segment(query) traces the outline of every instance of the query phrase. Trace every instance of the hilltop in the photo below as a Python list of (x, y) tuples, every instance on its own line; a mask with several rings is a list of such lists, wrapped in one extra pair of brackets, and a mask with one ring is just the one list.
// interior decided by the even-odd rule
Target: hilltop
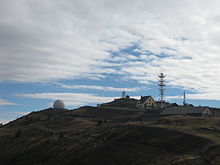
[(97, 165), (101, 164), (110, 165), (133, 165), (135, 164), (140, 165), (144, 164), (153, 165), (165, 165), (169, 164), (176, 165), (190, 164), (193, 165), (208, 164), (212, 165), (216, 164), (220, 164), (220, 119), (215, 118), (192, 117), (185, 115), (162, 117), (154, 121), (148, 120), (144, 120), (144, 115), (143, 111), (128, 108), (106, 107), (91, 107), (87, 106), (72, 110), (62, 110), (48, 109), (31, 113), (7, 124), (0, 128), (0, 164), (15, 165), (28, 165), (32, 164), (41, 165), (68, 165), (72, 164), (77, 165), (85, 165), (92, 164)]

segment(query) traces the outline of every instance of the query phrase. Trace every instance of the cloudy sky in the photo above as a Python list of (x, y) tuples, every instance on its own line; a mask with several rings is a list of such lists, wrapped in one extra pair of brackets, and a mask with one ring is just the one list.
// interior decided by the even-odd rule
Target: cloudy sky
[(207, 105), (215, 107), (220, 107), (220, 23), (220, 1), (216, 0), (129, 0), (31, 0), (0, 0), (0, 122), (5, 123), (34, 110), (44, 109), (50, 107), (55, 99), (63, 99), (68, 108), (72, 109), (84, 105), (95, 105), (121, 96), (121, 91), (125, 90), (128, 95), (138, 98), (142, 95), (151, 95), (158, 100), (157, 75), (161, 70), (167, 74), (167, 82), (166, 99), (181, 104), (183, 91), (186, 90), (187, 102), (197, 105)]

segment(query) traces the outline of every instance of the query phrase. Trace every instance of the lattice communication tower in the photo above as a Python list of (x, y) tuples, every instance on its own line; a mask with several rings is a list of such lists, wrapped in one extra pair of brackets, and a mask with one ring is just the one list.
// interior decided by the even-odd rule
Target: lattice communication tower
[(166, 85), (165, 80), (166, 82), (165, 78), (166, 76), (162, 71), (158, 76), (158, 80), (159, 94), (160, 101), (161, 103), (165, 102), (165, 89)]

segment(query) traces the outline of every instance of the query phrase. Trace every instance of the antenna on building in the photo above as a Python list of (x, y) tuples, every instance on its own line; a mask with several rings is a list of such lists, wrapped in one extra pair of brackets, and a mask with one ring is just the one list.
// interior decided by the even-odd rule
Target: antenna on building
[(124, 91), (122, 91), (122, 98), (125, 98), (126, 92)]
[(187, 105), (186, 104), (186, 99), (185, 92), (184, 90), (183, 97), (183, 106)]
[(166, 82), (165, 78), (166, 76), (162, 71), (158, 76), (158, 83), (159, 91), (159, 95), (161, 106), (162, 109), (162, 106), (165, 101), (165, 89), (166, 85), (165, 80)]

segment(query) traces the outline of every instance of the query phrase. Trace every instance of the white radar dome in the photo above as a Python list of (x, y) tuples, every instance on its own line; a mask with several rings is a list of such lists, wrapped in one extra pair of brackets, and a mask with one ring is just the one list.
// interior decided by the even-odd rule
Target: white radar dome
[(65, 109), (65, 105), (63, 101), (61, 100), (56, 100), (53, 104), (53, 108), (56, 109)]

